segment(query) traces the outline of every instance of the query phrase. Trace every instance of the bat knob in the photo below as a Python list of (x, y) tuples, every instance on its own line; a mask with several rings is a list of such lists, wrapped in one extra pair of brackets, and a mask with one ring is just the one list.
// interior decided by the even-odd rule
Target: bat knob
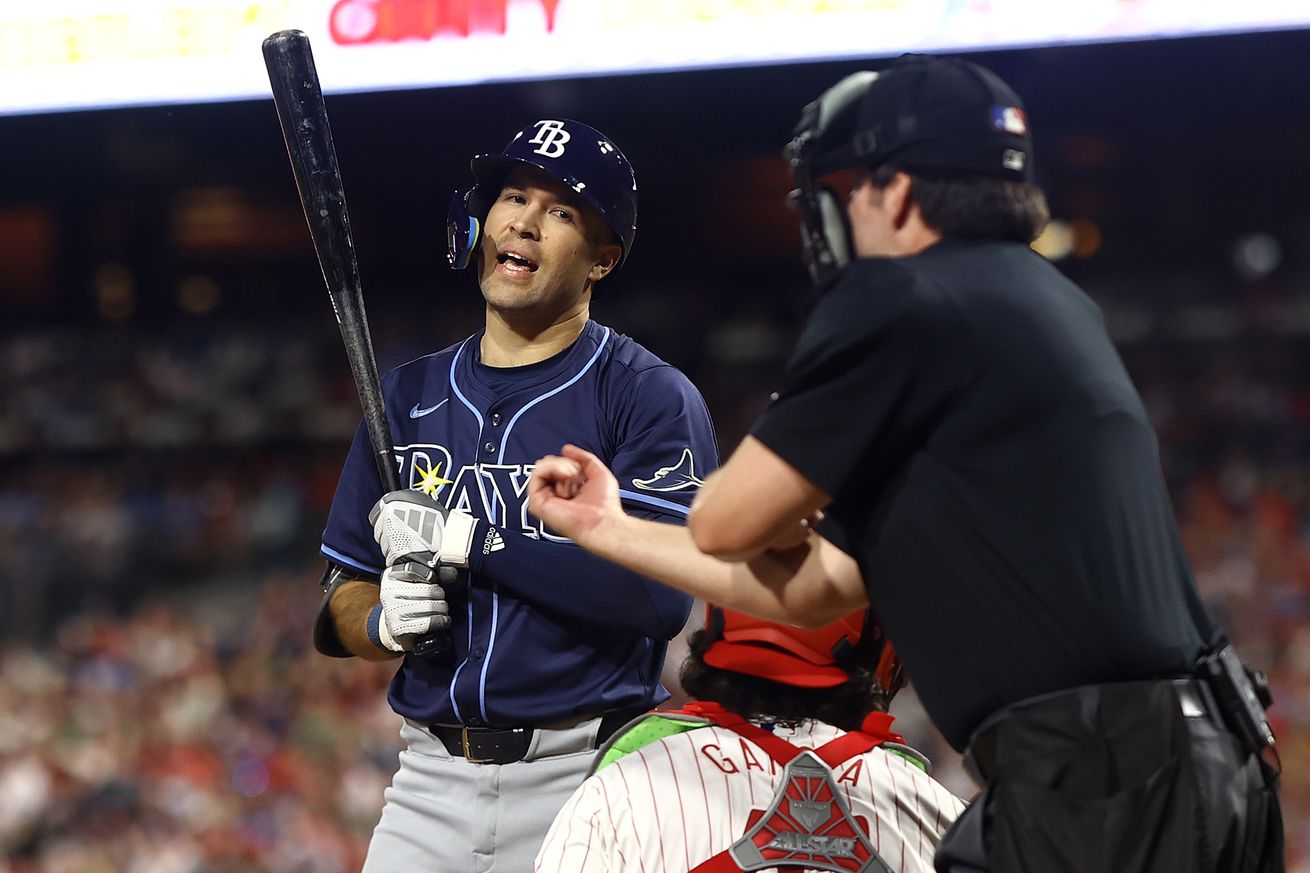
[(451, 647), (451, 639), (448, 633), (435, 633), (419, 639), (415, 642), (412, 649), (413, 654), (420, 656), (435, 656), (447, 653)]
[(270, 35), (263, 40), (263, 47), (283, 46), (301, 42), (307, 42), (307, 36), (303, 31), (296, 29), (290, 29), (277, 32)]

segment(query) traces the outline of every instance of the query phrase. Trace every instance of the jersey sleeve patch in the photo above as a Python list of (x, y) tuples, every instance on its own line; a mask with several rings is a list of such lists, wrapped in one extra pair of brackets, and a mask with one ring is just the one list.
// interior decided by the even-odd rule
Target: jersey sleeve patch
[(649, 478), (632, 478), (632, 485), (642, 490), (654, 492), (670, 492), (690, 488), (698, 488), (704, 484), (703, 480), (697, 476), (695, 461), (691, 448), (683, 448), (681, 456), (675, 464), (658, 468)]

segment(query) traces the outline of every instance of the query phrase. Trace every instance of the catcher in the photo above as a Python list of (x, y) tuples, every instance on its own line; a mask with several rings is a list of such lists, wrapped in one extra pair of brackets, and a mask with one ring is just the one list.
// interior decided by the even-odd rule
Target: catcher
[(537, 858), (536, 873), (662, 870), (671, 873), (731, 873), (744, 870), (927, 871), (943, 831), (965, 805), (929, 775), (928, 762), (895, 734), (886, 706), (902, 684), (900, 663), (869, 611), (861, 610), (816, 630), (804, 630), (710, 605), (704, 629), (694, 634), (680, 680), (696, 701), (679, 711), (646, 715), (617, 733), (598, 755), (596, 771), (579, 787), (557, 816)]

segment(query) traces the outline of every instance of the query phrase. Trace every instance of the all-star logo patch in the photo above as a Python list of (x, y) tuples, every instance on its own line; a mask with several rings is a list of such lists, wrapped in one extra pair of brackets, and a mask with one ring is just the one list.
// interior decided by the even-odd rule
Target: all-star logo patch
[(821, 824), (827, 821), (831, 816), (831, 801), (816, 802), (812, 801), (792, 800), (790, 807), (793, 814), (800, 823), (809, 831), (813, 831)]
[(892, 869), (878, 853), (870, 838), (867, 819), (852, 813), (836, 783), (831, 769), (811, 750), (805, 750), (786, 765), (782, 779), (769, 806), (765, 810), (754, 809), (749, 813), (746, 833), (731, 845), (729, 853), (739, 869), (747, 872), (783, 869), (800, 869), (838, 873), (892, 873)]
[(633, 485), (644, 490), (654, 492), (669, 492), (692, 488), (697, 488), (705, 483), (696, 475), (694, 458), (690, 448), (684, 448), (683, 453), (676, 464), (659, 468), (649, 479), (631, 479)]

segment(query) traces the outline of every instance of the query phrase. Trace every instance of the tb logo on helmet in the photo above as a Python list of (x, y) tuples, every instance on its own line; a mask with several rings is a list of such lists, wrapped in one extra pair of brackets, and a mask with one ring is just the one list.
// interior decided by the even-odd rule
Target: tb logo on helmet
[(571, 138), (562, 121), (552, 120), (543, 120), (534, 123), (537, 130), (536, 134), (527, 142), (539, 146), (532, 151), (549, 158), (559, 158), (565, 153), (565, 146)]
[(546, 119), (537, 121), (516, 133), (503, 152), (477, 155), (469, 164), (477, 184), (466, 190), (457, 190), (452, 198), (447, 224), (448, 260), (453, 269), (464, 269), (469, 265), (477, 248), (483, 222), (506, 179), (515, 168), (525, 165), (541, 169), (563, 182), (601, 216), (622, 244), (622, 260), (627, 258), (635, 236), (637, 209), (637, 187), (632, 167), (623, 154), (604, 134), (585, 124), (569, 119)]

